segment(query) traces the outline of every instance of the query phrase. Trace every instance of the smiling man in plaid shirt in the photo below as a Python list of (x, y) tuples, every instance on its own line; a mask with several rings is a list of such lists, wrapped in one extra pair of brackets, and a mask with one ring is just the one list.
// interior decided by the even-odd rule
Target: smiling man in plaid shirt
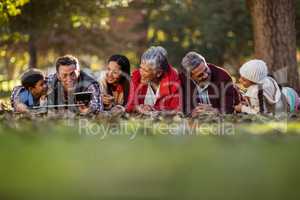
[[(100, 96), (100, 88), (98, 83), (95, 79), (88, 75), (84, 72), (80, 70), (78, 59), (71, 55), (67, 55), (57, 59), (56, 64), (56, 73), (48, 76), (47, 78), (48, 88), (48, 105), (65, 105), (67, 106), (59, 109), (66, 109), (83, 114), (92, 113), (96, 114), (103, 111), (103, 105)], [(75, 103), (74, 98), (74, 94), (79, 92), (91, 92), (92, 96), (91, 100), (88, 105), (84, 105), (77, 107), (69, 107), (66, 105), (71, 105)]]

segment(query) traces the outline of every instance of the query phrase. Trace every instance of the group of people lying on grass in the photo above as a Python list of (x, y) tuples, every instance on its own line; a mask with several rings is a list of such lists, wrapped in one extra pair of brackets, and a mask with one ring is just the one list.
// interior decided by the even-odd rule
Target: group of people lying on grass
[[(285, 112), (297, 112), (299, 108), (299, 96), (291, 87), (282, 87), (269, 75), (266, 63), (261, 60), (251, 60), (241, 66), (239, 83), (244, 88), (245, 92), (234, 84), (231, 77), (227, 71), (215, 65), (206, 63), (205, 58), (196, 52), (190, 52), (185, 55), (178, 71), (168, 62), (166, 49), (159, 46), (152, 46), (142, 54), (140, 66), (130, 74), (131, 67), (128, 58), (123, 55), (113, 55), (108, 60), (106, 68), (97, 79), (81, 70), (78, 59), (70, 55), (63, 56), (56, 60), (56, 73), (45, 76), (41, 71), (34, 69), (27, 70), (21, 77), (21, 85), (14, 88), (11, 97), (11, 102), (14, 112), (25, 113), (40, 109), (60, 111), (70, 111), (82, 114), (96, 114), (106, 111), (120, 111), (131, 113), (148, 114), (156, 111), (174, 113), (181, 113), (189, 117), (194, 117), (202, 113), (210, 112), (226, 114), (239, 113), (253, 114), (264, 113), (275, 114)], [(87, 93), (92, 94), (88, 102), (83, 102), (75, 98), (78, 93)]]

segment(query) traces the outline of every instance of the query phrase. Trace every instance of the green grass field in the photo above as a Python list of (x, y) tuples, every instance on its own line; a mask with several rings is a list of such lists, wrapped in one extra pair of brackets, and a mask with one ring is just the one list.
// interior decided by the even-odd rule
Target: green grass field
[[(148, 199), (197, 199), (212, 200), (217, 199), (228, 200), (241, 199), (245, 200), (262, 199), (278, 200), (283, 199), (300, 199), (300, 121), (296, 120), (285, 126), (285, 122), (252, 124), (248, 123), (234, 124), (234, 132), (230, 135), (217, 136), (205, 129), (199, 129), (192, 135), (185, 135), (179, 132), (159, 132), (161, 128), (171, 124), (167, 121), (157, 122), (150, 122), (129, 120), (128, 130), (121, 129), (122, 120), (115, 128), (108, 122), (85, 121), (80, 125), (78, 121), (54, 120), (50, 121), (40, 120), (31, 121), (25, 120), (18, 121), (2, 119), (0, 127), (0, 199)], [(103, 130), (116, 130), (104, 135)], [(284, 131), (275, 131), (284, 126)], [(82, 131), (80, 126), (85, 126)], [(207, 126), (215, 126), (214, 123)]]

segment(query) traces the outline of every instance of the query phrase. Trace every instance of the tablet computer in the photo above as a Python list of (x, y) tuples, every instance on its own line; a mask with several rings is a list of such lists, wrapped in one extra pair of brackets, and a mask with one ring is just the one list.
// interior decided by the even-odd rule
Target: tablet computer
[(92, 98), (92, 92), (76, 92), (78, 93), (74, 93), (74, 101), (77, 105), (79, 103), (85, 103), (83, 104), (88, 105), (90, 102)]

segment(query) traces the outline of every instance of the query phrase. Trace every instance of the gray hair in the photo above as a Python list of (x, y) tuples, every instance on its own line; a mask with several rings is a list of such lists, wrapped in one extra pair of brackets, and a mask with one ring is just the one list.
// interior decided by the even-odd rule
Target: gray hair
[(158, 46), (156, 47), (157, 51), (161, 52), (166, 58), (168, 55), (168, 54), (166, 50), (166, 49), (161, 46)]
[(187, 53), (183, 59), (182, 58), (182, 63), (181, 63), (183, 68), (187, 70), (191, 70), (196, 67), (203, 63), (206, 64), (205, 58), (203, 56), (196, 52), (192, 51), (188, 53)]
[(141, 58), (142, 59), (140, 60), (146, 64), (151, 65), (154, 69), (160, 68), (164, 70), (164, 69), (169, 66), (165, 66), (168, 65), (167, 58), (167, 52), (163, 47), (159, 46), (152, 46), (145, 52), (144, 53)]

